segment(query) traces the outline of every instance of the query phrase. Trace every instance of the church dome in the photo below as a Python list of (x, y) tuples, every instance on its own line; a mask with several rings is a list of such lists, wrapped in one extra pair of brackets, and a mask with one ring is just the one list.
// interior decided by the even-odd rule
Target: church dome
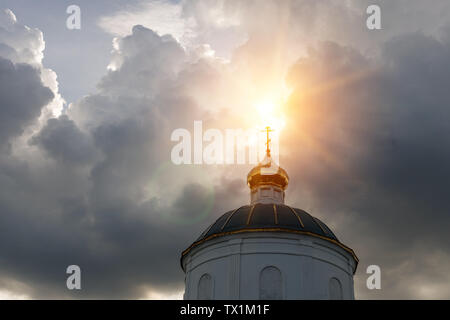
[(327, 225), (303, 210), (285, 205), (285, 191), (289, 182), (287, 172), (277, 164), (271, 156), (269, 145), (270, 141), (269, 136), (270, 128), (266, 127), (267, 137), (265, 158), (247, 174), (247, 183), (250, 189), (250, 203), (224, 213), (207, 228), (181, 255), (180, 264), (186, 275), (185, 280), (186, 286), (184, 299), (242, 299), (247, 300), (264, 299), (354, 299), (353, 276), (357, 268), (358, 260), (353, 250), (341, 243)]
[(243, 206), (225, 213), (206, 229), (194, 243), (182, 253), (182, 258), (193, 248), (209, 240), (216, 238), (233, 234), (257, 232), (269, 232), (301, 234), (316, 237), (334, 243), (348, 252), (357, 260), (357, 258), (353, 250), (339, 242), (337, 238), (327, 225), (303, 210), (282, 204), (269, 204), (256, 203), (256, 204)]

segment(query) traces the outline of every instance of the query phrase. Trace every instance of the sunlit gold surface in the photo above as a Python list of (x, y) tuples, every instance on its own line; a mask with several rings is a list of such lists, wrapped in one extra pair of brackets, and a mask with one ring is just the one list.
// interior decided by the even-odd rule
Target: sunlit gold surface
[(261, 172), (261, 169), (267, 167), (267, 166), (260, 164), (252, 169), (249, 173), (247, 177), (247, 181), (248, 185), (252, 190), (256, 187), (260, 185), (273, 185), (279, 187), (284, 190), (288, 186), (289, 178), (286, 171), (280, 167), (277, 167), (275, 172), (272, 174), (265, 174)]

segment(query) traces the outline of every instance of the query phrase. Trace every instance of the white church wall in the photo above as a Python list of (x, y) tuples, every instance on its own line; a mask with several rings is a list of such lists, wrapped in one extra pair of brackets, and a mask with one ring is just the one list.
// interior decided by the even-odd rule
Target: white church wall
[(212, 278), (213, 284), (213, 299), (260, 299), (260, 273), (264, 268), (272, 266), (278, 268), (281, 274), (282, 299), (330, 299), (330, 278), (338, 279), (342, 287), (342, 299), (354, 299), (353, 284), (353, 271), (355, 262), (350, 254), (340, 247), (325, 240), (305, 235), (285, 233), (268, 233), (260, 232), (236, 234), (212, 239), (194, 248), (184, 260), (186, 273), (186, 299), (198, 299), (198, 286), (201, 276), (208, 273)]

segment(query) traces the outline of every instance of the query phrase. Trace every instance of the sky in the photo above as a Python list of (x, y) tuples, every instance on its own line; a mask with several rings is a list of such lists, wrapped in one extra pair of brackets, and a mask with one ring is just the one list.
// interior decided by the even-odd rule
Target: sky
[[(388, 1), (296, 0), (130, 1), (115, 0), (77, 1), (81, 11), (81, 30), (68, 30), (66, 9), (72, 1), (3, 0), (0, 4), (0, 298), (25, 299), (181, 299), (184, 288), (184, 275), (179, 263), (180, 254), (222, 213), (250, 202), (245, 178), (252, 165), (175, 165), (171, 160), (171, 132), (182, 127), (193, 133), (193, 121), (201, 120), (205, 129), (240, 129), (263, 125), (254, 107), (264, 101), (276, 101), (277, 115), (282, 115), (285, 123), (280, 133), (280, 164), (291, 176), (285, 203), (303, 209), (324, 221), (344, 244), (355, 250), (360, 261), (355, 277), (356, 299), (450, 299), (450, 196), (450, 95), (450, 3), (446, 0), (407, 0)], [(82, 290), (66, 289), (66, 268), (74, 263), (82, 269)], [(366, 289), (367, 266), (376, 264), (382, 269), (381, 291)], [(381, 7), (381, 31), (366, 28), (367, 6), (376, 3)]]

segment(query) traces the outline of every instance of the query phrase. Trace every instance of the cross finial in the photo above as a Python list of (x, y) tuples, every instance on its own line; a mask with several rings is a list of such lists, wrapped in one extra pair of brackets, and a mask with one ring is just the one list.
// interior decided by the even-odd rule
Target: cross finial
[(266, 150), (266, 154), (269, 158), (270, 156), (270, 144), (271, 140), (269, 136), (269, 132), (270, 132), (274, 131), (268, 126), (264, 129), (266, 130), (262, 130), (262, 132), (266, 132), (267, 136), (266, 141), (266, 146), (267, 146)]

